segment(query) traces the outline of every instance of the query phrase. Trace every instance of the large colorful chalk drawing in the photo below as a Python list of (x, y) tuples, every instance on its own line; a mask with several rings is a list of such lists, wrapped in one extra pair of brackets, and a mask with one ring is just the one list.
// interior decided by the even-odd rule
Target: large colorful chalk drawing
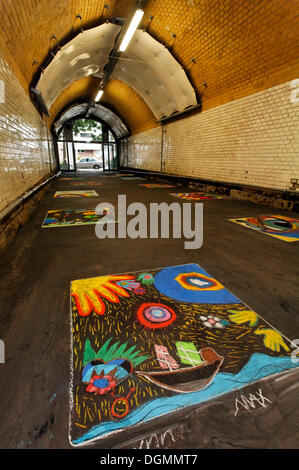
[(195, 405), (257, 381), (262, 378), (296, 367), (290, 356), (293, 349), (289, 341), (196, 264), (189, 264), (144, 272), (105, 276), (73, 281), (71, 285), (72, 305), (72, 368), (70, 392), (70, 442), (74, 445), (79, 445), (107, 437), (110, 433), (121, 432), (185, 407)]
[(203, 192), (191, 192), (189, 193), (171, 193), (172, 196), (177, 197), (182, 199), (191, 200), (214, 199), (221, 199), (224, 197), (216, 194), (211, 194)]
[(156, 183), (158, 184), (154, 183), (144, 183), (146, 184), (141, 184), (139, 185), (145, 187), (149, 189), (160, 188), (166, 188), (177, 187), (174, 185), (162, 184)]
[(264, 215), (264, 216), (233, 219), (229, 219), (229, 220), (245, 227), (253, 229), (284, 241), (289, 242), (299, 241), (299, 219), (297, 219), (280, 215)]
[(97, 197), (100, 195), (94, 190), (74, 190), (70, 191), (56, 191), (53, 198), (75, 197)]
[(61, 210), (52, 210), (48, 211), (47, 215), (42, 225), (42, 228), (65, 227), (70, 226), (85, 225), (96, 224), (97, 222), (101, 223), (101, 219), (106, 216), (102, 223), (113, 223), (117, 222), (113, 216), (109, 217), (109, 209), (103, 210), (101, 214), (96, 213), (94, 209), (65, 209)]

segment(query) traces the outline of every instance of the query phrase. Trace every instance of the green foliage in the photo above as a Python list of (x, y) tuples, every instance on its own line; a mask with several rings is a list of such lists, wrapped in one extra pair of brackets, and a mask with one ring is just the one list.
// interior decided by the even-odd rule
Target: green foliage
[(102, 136), (102, 126), (103, 125), (98, 122), (91, 119), (79, 119), (73, 122), (73, 131), (74, 135), (77, 135), (81, 133), (79, 132), (89, 132), (94, 135), (91, 139), (92, 142), (95, 142), (101, 140)]
[(135, 345), (128, 349), (127, 350), (128, 341), (122, 344), (118, 341), (112, 345), (110, 345), (111, 339), (110, 337), (103, 345), (98, 352), (95, 352), (91, 345), (89, 340), (86, 338), (83, 360), (83, 366), (96, 359), (100, 359), (106, 362), (115, 359), (120, 358), (128, 360), (135, 367), (146, 360), (150, 356), (146, 355), (140, 355), (142, 351), (136, 349)]

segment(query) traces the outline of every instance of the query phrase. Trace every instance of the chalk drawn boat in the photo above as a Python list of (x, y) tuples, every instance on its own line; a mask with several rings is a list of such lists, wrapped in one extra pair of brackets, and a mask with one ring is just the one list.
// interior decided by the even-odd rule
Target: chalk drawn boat
[[(198, 365), (194, 365), (190, 367), (185, 367), (174, 370), (151, 371), (149, 372), (140, 370), (135, 372), (140, 376), (150, 381), (156, 385), (164, 389), (179, 393), (186, 393), (195, 392), (203, 389), (211, 383), (218, 372), (223, 362), (224, 358), (219, 356), (212, 348), (209, 347), (198, 350), (200, 351), (192, 351), (191, 364), (195, 362), (194, 354), (196, 353), (199, 358), (198, 361)], [(192, 343), (183, 343), (186, 344), (194, 344)], [(187, 363), (186, 359), (184, 362)], [(188, 359), (190, 360), (190, 355)]]

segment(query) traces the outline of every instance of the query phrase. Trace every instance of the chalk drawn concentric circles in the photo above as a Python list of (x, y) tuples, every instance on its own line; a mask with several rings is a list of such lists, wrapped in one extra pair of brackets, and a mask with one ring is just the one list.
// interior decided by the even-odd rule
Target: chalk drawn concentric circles
[(149, 328), (163, 328), (168, 326), (175, 321), (176, 317), (174, 310), (167, 306), (159, 303), (142, 303), (138, 309), (137, 313), (137, 317), (141, 324)]

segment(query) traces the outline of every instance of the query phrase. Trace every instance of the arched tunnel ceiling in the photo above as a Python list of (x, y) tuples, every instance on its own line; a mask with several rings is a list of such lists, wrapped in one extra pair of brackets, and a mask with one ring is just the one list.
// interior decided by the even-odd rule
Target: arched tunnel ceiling
[(130, 128), (132, 134), (136, 134), (154, 127), (157, 126), (156, 119), (151, 110), (141, 96), (125, 83), (119, 80), (111, 79), (107, 85), (101, 103), (116, 111), (123, 118)]
[[(105, 88), (105, 93), (100, 103), (115, 112), (127, 125), (132, 134), (136, 134), (143, 131), (150, 129), (157, 126), (155, 117), (150, 109), (143, 99), (130, 87), (120, 80), (111, 79)], [(98, 90), (99, 82), (98, 78), (90, 76), (78, 80), (65, 89), (53, 104), (50, 110), (50, 118), (48, 118), (49, 125), (51, 126), (54, 120), (59, 113), (70, 105), (77, 103), (90, 101)]]
[(116, 37), (120, 30), (120, 27), (112, 24), (104, 24), (95, 28), (85, 31), (77, 36), (71, 41), (61, 48), (48, 66), (41, 75), (36, 87), (41, 92), (44, 102), (49, 110), (52, 105), (62, 92), (65, 89), (74, 82), (79, 79), (98, 73), (102, 75), (104, 66), (107, 63), (109, 54), (113, 46)]
[[(298, 0), (270, 2), (269, 0), (253, 0), (248, 1), (233, 0), (218, 2), (214, 0), (148, 0), (141, 26), (147, 29), (151, 36), (165, 45), (185, 68), (192, 83), (201, 98), (203, 111), (216, 106), (296, 78), (299, 74), (298, 47), (299, 16), (296, 17), (294, 6), (298, 4)], [(117, 17), (126, 18), (136, 0), (37, 0), (33, 1), (13, 0), (2, 0), (0, 4), (1, 26), (0, 32), (1, 42), (6, 46), (0, 49), (28, 93), (30, 84), (38, 69), (38, 64), (43, 64), (50, 51), (55, 48), (55, 40), (49, 41), (54, 34), (61, 45), (73, 38), (80, 31), (81, 25), (85, 31)], [(90, 99), (94, 97), (94, 90), (82, 86), (89, 83), (89, 79), (80, 81), (82, 93)], [(69, 101), (73, 102), (78, 88), (76, 82), (67, 89)], [(57, 111), (62, 110), (57, 105), (63, 100), (58, 98), (52, 107)], [(109, 95), (115, 109), (119, 103)], [(125, 99), (129, 106), (131, 94)], [(82, 25), (77, 17), (77, 14), (82, 16)], [(148, 114), (148, 107), (143, 108)], [(140, 111), (141, 121), (143, 115)]]
[(57, 135), (61, 129), (66, 122), (80, 116), (81, 117), (85, 116), (89, 111), (92, 119), (93, 117), (98, 118), (108, 124), (108, 125), (114, 132), (117, 138), (123, 137), (128, 135), (129, 131), (124, 123), (117, 115), (107, 108), (99, 104), (82, 103), (80, 104), (74, 105), (69, 108), (64, 112), (61, 115), (54, 125), (55, 131)]
[[(183, 111), (187, 107), (197, 104), (196, 96), (193, 88), (180, 64), (175, 60), (165, 46), (154, 39), (146, 32), (137, 30), (124, 56), (119, 59), (113, 72), (112, 77), (123, 81), (133, 88), (144, 99), (158, 120), (175, 112)], [(104, 67), (108, 60), (109, 53), (113, 48), (116, 38), (120, 31), (120, 26), (105, 23), (95, 28), (83, 32), (69, 42), (59, 50), (51, 62), (42, 73), (36, 87), (41, 93), (48, 110), (65, 88), (75, 81), (85, 76), (96, 75), (102, 77)]]
[(194, 90), (183, 69), (170, 53), (167, 48), (153, 38), (147, 33), (143, 31), (137, 30), (127, 49), (125, 56), (117, 62), (116, 66), (112, 74), (112, 78), (120, 79), (132, 87), (138, 93), (139, 93), (158, 119), (176, 112), (182, 111), (188, 107), (197, 104), (197, 100)]

